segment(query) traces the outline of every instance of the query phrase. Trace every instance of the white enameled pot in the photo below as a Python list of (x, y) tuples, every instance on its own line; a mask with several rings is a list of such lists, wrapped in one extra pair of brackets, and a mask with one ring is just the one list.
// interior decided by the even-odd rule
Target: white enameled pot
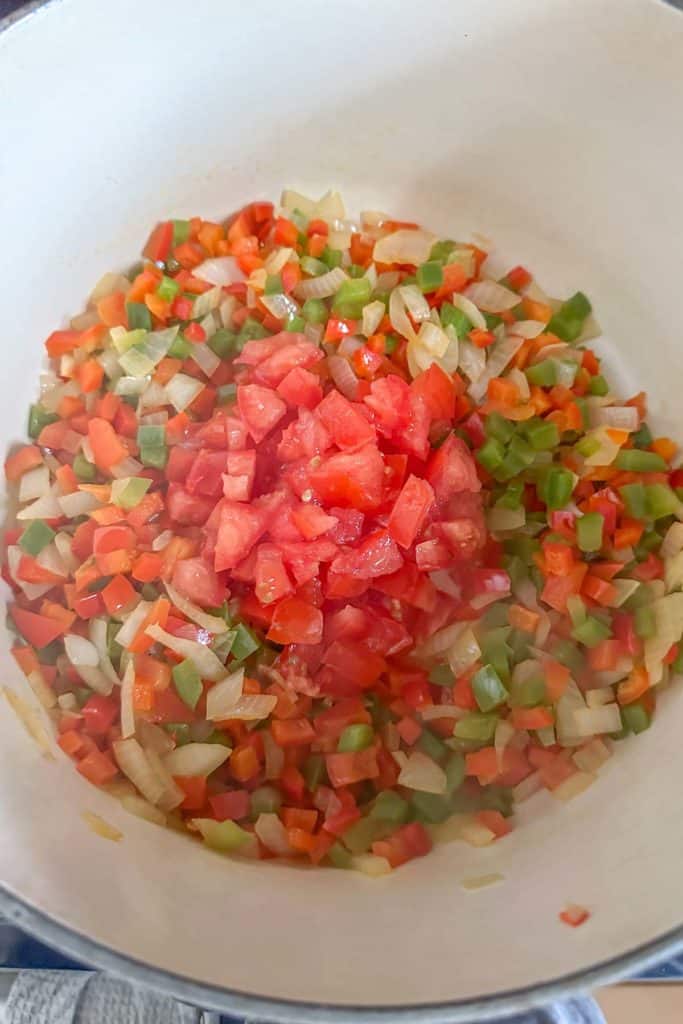
[[(43, 338), (81, 306), (102, 272), (131, 265), (156, 220), (199, 213), (218, 219), (253, 198), (275, 198), (284, 184), (314, 195), (336, 186), (351, 209), (380, 208), (459, 237), (476, 230), (495, 239), (502, 255), (533, 268), (552, 295), (588, 291), (606, 335), (597, 345), (625, 391), (648, 389), (655, 425), (683, 439), (681, 289), (683, 262), (683, 15), (658, 0), (346, 0), (342, 3), (262, 0), (54, 0), (36, 4), (0, 34), (0, 224), (2, 229), (0, 427), (3, 448), (24, 435), (27, 405), (36, 391)], [(652, 730), (622, 744), (594, 787), (567, 806), (541, 796), (524, 806), (514, 835), (484, 851), (453, 843), (379, 881), (351, 873), (229, 861), (133, 817), (84, 781), (56, 747), (54, 760), (42, 757), (4, 701), (0, 706), (0, 875), (4, 910), (29, 929), (91, 962), (133, 975), (199, 1004), (283, 1020), (367, 1018), (457, 1020), (500, 1014), (627, 971), (683, 941), (683, 810), (683, 691), (674, 689), (662, 700)], [(122, 843), (105, 842), (84, 825), (83, 810), (97, 812), (125, 833)], [(591, 922), (576, 931), (560, 925), (557, 914), (568, 901), (591, 908)], [(29, 698), (2, 633), (2, 683)], [(473, 893), (460, 888), (464, 877), (502, 873), (505, 883)]]

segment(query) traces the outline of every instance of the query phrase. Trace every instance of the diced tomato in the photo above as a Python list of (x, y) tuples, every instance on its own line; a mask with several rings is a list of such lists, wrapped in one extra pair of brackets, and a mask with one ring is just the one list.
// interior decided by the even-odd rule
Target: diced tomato
[(452, 420), (455, 414), (456, 387), (452, 378), (434, 362), (428, 369), (417, 376), (413, 381), (410, 387), (413, 392), (422, 396), (433, 420)]
[(363, 414), (361, 406), (346, 399), (340, 392), (333, 390), (322, 400), (317, 409), (317, 414), (320, 418), (338, 447), (344, 450), (354, 451), (375, 440), (375, 431), (373, 426)]
[(277, 392), (289, 405), (296, 408), (303, 406), (309, 409), (315, 408), (321, 401), (323, 392), (318, 377), (302, 367), (295, 367), (289, 371), (277, 386)]
[(384, 465), (381, 454), (375, 445), (370, 444), (353, 453), (343, 452), (324, 459), (320, 466), (310, 471), (309, 479), (312, 487), (325, 507), (338, 506), (356, 509), (363, 512), (375, 510), (381, 504), (384, 473)]
[(372, 851), (375, 855), (385, 857), (394, 869), (414, 858), (424, 856), (432, 849), (432, 842), (431, 838), (422, 824), (417, 822), (402, 826), (388, 839), (376, 841), (372, 844)]
[(95, 693), (91, 695), (81, 709), (84, 721), (84, 729), (90, 736), (105, 736), (117, 718), (119, 713), (118, 705), (110, 698)]
[(271, 389), (257, 385), (243, 385), (238, 387), (237, 396), (240, 413), (251, 435), (257, 443), (263, 440), (283, 417), (286, 411), (286, 404), (278, 394)]
[(252, 506), (224, 499), (221, 508), (215, 554), (215, 571), (234, 568), (247, 556), (256, 542), (265, 530), (267, 525), (265, 516), (260, 510)]
[(396, 502), (389, 518), (388, 529), (392, 538), (404, 548), (408, 548), (412, 545), (422, 529), (428, 513), (435, 500), (434, 492), (429, 482), (411, 474), (404, 485)]
[(226, 596), (226, 587), (212, 567), (201, 557), (186, 559), (180, 559), (175, 563), (172, 580), (173, 586), (182, 594), (191, 601), (203, 607), (216, 607), (221, 605)]
[(332, 562), (331, 569), (334, 573), (352, 576), (361, 579), (368, 579), (392, 574), (400, 569), (403, 563), (403, 559), (395, 542), (387, 530), (378, 530), (370, 535), (356, 548), (339, 553)]
[(249, 816), (250, 810), (250, 793), (246, 790), (241, 789), (217, 794), (210, 796), (208, 801), (215, 819), (219, 821), (232, 820), (239, 821)]
[(222, 475), (227, 469), (227, 455), (225, 451), (202, 450), (193, 457), (189, 472), (184, 481), (185, 490), (192, 495), (198, 495), (215, 499), (221, 496), (222, 490)]
[(272, 642), (280, 644), (318, 644), (322, 638), (323, 622), (322, 612), (314, 606), (296, 597), (287, 597), (276, 606), (267, 636)]
[(426, 478), (433, 488), (437, 503), (443, 506), (453, 495), (463, 491), (478, 492), (481, 488), (474, 461), (464, 442), (452, 433), (430, 458), (426, 473)]
[(379, 770), (377, 763), (377, 751), (373, 746), (364, 750), (346, 753), (335, 753), (326, 755), (326, 764), (328, 776), (333, 787), (347, 786), (368, 779), (378, 778)]

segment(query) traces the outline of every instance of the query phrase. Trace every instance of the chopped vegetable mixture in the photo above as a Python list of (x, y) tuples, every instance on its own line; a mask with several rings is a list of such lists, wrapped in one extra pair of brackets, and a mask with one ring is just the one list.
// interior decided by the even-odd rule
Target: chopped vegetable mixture
[(29, 415), (30, 443), (9, 455), (4, 468), (17, 504), (15, 524), (7, 531), (4, 576), (15, 594), (9, 610), (16, 660), (56, 724), (59, 745), (89, 782), (112, 791), (130, 811), (159, 824), (180, 823), (221, 852), (256, 858), (287, 857), (380, 875), (428, 852), (441, 833), (484, 846), (512, 830), (514, 805), (544, 788), (565, 800), (589, 786), (617, 740), (649, 728), (658, 691), (683, 669), (683, 470), (672, 468), (677, 446), (647, 429), (645, 395), (618, 400), (586, 340), (596, 333), (589, 300), (580, 291), (563, 303), (547, 298), (527, 269), (516, 265), (499, 281), (487, 276), (487, 252), (371, 211), (350, 222), (335, 192), (316, 202), (286, 191), (280, 208), (256, 201), (225, 223), (169, 219), (154, 230), (134, 273), (104, 275), (83, 313), (45, 341), (51, 366)]

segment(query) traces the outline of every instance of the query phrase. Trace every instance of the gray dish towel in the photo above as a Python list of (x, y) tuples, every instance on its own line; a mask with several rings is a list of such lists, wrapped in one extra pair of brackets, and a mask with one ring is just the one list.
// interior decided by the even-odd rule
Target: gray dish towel
[[(0, 1008), (0, 1023), (5, 1024), (201, 1024), (219, 1020), (212, 1014), (207, 1014), (147, 988), (111, 976), (84, 971), (60, 971), (32, 970), (19, 973), (10, 990), (3, 1013)], [(605, 1024), (605, 1020), (596, 1003), (591, 998), (569, 1000), (506, 1020), (500, 1024)]]

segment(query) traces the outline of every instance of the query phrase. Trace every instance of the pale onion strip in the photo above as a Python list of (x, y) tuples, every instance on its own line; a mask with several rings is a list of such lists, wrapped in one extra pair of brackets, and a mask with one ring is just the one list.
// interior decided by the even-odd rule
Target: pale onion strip
[(465, 624), (464, 628), (461, 630), (448, 650), (447, 656), (449, 665), (456, 676), (460, 675), (478, 660), (482, 653), (473, 630)]
[(126, 457), (109, 470), (112, 476), (116, 479), (121, 479), (138, 476), (143, 468), (142, 463), (131, 457)]
[(516, 321), (510, 328), (507, 328), (508, 333), (513, 333), (526, 339), (533, 339), (544, 333), (546, 326), (545, 322), (535, 320)]
[(636, 407), (622, 406), (612, 406), (600, 407), (590, 406), (590, 423), (591, 427), (605, 426), (631, 432), (637, 431), (639, 427), (639, 415)]
[(72, 537), (66, 532), (60, 531), (55, 535), (54, 542), (61, 559), (68, 573), (74, 572), (79, 567), (79, 562), (73, 553), (72, 546)]
[(543, 782), (540, 772), (536, 771), (524, 779), (514, 787), (512, 791), (515, 804), (523, 802), (528, 799), (543, 787)]
[(435, 235), (421, 229), (400, 229), (379, 239), (375, 244), (373, 252), (373, 260), (378, 263), (389, 264), (393, 263), (418, 265), (428, 260), (432, 247), (437, 240)]
[(133, 611), (128, 614), (122, 626), (116, 634), (115, 641), (124, 648), (127, 648), (136, 636), (151, 606), (151, 602), (141, 600)]
[(58, 497), (57, 501), (62, 514), (68, 518), (75, 518), (82, 515), (86, 515), (98, 508), (100, 508), (102, 504), (95, 496), (86, 492), (78, 491), (73, 493)]
[(121, 806), (129, 813), (141, 819), (156, 825), (163, 826), (167, 826), (167, 817), (161, 810), (142, 797), (135, 794), (125, 794), (120, 799)]
[(213, 652), (206, 646), (197, 642), (177, 637), (169, 633), (157, 624), (146, 626), (146, 634), (184, 658), (189, 658), (193, 663), (202, 679), (216, 681), (225, 677), (226, 670), (223, 664)]
[(327, 362), (328, 368), (333, 381), (338, 390), (347, 398), (353, 400), (358, 396), (358, 378), (347, 359), (342, 356), (336, 355), (329, 355)]
[(523, 506), (518, 509), (511, 509), (493, 506), (487, 511), (486, 518), (488, 529), (493, 533), (502, 533), (517, 530), (525, 525), (526, 519), (526, 512)]
[(116, 292), (122, 292), (126, 293), (129, 290), (131, 282), (126, 277), (121, 274), (113, 272), (106, 272), (99, 280), (91, 292), (88, 300), (90, 305), (95, 305), (99, 300)]
[(232, 717), (231, 712), (242, 696), (245, 671), (242, 667), (217, 683), (208, 691), (206, 701), (206, 716), (209, 721), (220, 721)]
[[(49, 492), (18, 511), (16, 517), (20, 521), (39, 519), (55, 519), (60, 518), (63, 511), (62, 503), (65, 499), (57, 495), (55, 487), (52, 487)], [(72, 494), (66, 497), (73, 497)]]
[(44, 595), (52, 588), (53, 584), (33, 584), (27, 583), (17, 578), (18, 567), (24, 552), (16, 545), (10, 545), (7, 549), (7, 558), (9, 570), (12, 578), (20, 588), (29, 601), (36, 600)]
[(122, 738), (126, 739), (135, 735), (135, 716), (133, 700), (133, 693), (135, 681), (135, 670), (133, 658), (131, 659), (126, 667), (121, 684), (120, 693), (120, 706), (121, 728)]
[(479, 348), (466, 338), (463, 338), (459, 340), (459, 367), (471, 381), (473, 383), (478, 380), (485, 369), (486, 363), (486, 355), (484, 349)]
[(584, 792), (596, 781), (596, 776), (590, 772), (577, 771), (552, 790), (552, 796), (556, 799), (562, 802), (567, 802)]
[(193, 305), (192, 314), (193, 317), (200, 319), (219, 307), (223, 298), (223, 292), (222, 288), (217, 286), (197, 296)]
[(392, 868), (388, 860), (381, 856), (367, 853), (365, 854), (358, 854), (352, 857), (351, 862), (351, 868), (369, 877), (380, 877), (392, 873)]
[(264, 268), (266, 275), (275, 275), (279, 274), (287, 262), (291, 260), (298, 262), (299, 258), (294, 249), (290, 247), (283, 246), (273, 250), (266, 259), (264, 264)]
[(170, 530), (164, 530), (152, 542), (152, 550), (156, 552), (163, 550), (170, 542), (173, 538), (173, 532)]
[(651, 687), (661, 682), (664, 676), (664, 667), (663, 660), (673, 644), (679, 641), (683, 632), (683, 593), (675, 593), (660, 598), (654, 601), (651, 606), (655, 617), (655, 634), (645, 640), (645, 667), (648, 672)]
[(165, 589), (173, 605), (191, 621), (217, 636), (227, 632), (229, 628), (224, 618), (212, 615), (204, 611), (188, 599), (169, 583), (164, 582)]
[(266, 848), (276, 855), (283, 856), (290, 856), (294, 853), (288, 840), (285, 828), (276, 813), (263, 813), (258, 816), (254, 826), (255, 833)]
[(574, 710), (575, 736), (582, 737), (605, 733), (612, 733), (621, 731), (621, 719), (619, 706), (615, 703), (595, 708), (578, 708)]
[(487, 392), (489, 381), (501, 374), (515, 355), (524, 342), (523, 338), (513, 335), (495, 342), (491, 347), (485, 370), (476, 381), (470, 384), (469, 393), (475, 401), (479, 402), (483, 399)]
[(463, 294), (457, 293), (453, 293), (452, 300), (454, 306), (462, 311), (472, 324), (473, 328), (485, 330), (487, 329), (486, 321), (483, 315), (474, 303)]
[(385, 313), (385, 304), (379, 301), (375, 301), (365, 305), (362, 314), (362, 332), (365, 337), (369, 337), (376, 332)]
[(416, 658), (419, 660), (426, 658), (430, 658), (443, 653), (453, 646), (461, 634), (467, 627), (467, 623), (461, 622), (455, 622), (442, 628), (435, 633), (416, 649), (414, 653)]
[(453, 704), (439, 704), (437, 705), (429, 705), (420, 709), (419, 713), (421, 718), (425, 721), (431, 721), (439, 719), (451, 719), (458, 720), (468, 714), (468, 711)]
[(219, 767), (230, 757), (231, 749), (219, 743), (188, 743), (177, 748), (162, 758), (163, 765), (172, 776), (187, 776), (194, 777), (201, 776), (205, 777), (209, 775)]
[(659, 554), (662, 558), (667, 559), (680, 553), (683, 549), (683, 523), (679, 522), (675, 522), (670, 526), (665, 535), (661, 545)]
[(284, 760), (285, 756), (283, 748), (276, 744), (268, 730), (264, 730), (261, 734), (263, 739), (265, 759), (264, 772), (266, 780), (272, 781), (280, 778), (284, 765)]
[(163, 787), (163, 794), (156, 804), (164, 811), (171, 811), (181, 804), (185, 798), (185, 792), (177, 785), (155, 750), (149, 749), (144, 752), (150, 766), (160, 780)]
[(466, 891), (476, 891), (490, 887), (504, 881), (504, 876), (496, 872), (479, 876), (475, 876), (465, 879), (461, 882), (461, 887)]
[(177, 412), (182, 412), (189, 406), (204, 388), (204, 384), (194, 378), (182, 373), (177, 373), (165, 386), (165, 392), (168, 400), (175, 408)]
[(450, 344), (450, 339), (443, 329), (430, 321), (425, 321), (421, 325), (418, 335), (417, 344), (428, 352), (437, 358), (444, 356)]
[(118, 842), (123, 839), (123, 833), (100, 816), (89, 810), (81, 812), (81, 816), (92, 832), (99, 836), (110, 841)]
[(472, 846), (479, 847), (490, 845), (496, 838), (495, 833), (490, 829), (474, 820), (470, 820), (463, 823), (460, 829), (460, 838)]
[(432, 571), (428, 574), (431, 581), (439, 591), (457, 599), (460, 599), (462, 592), (461, 586), (454, 581), (450, 572), (446, 569)]
[(153, 805), (157, 805), (164, 795), (165, 790), (164, 785), (150, 763), (148, 757), (135, 738), (114, 741), (113, 746), (114, 755), (117, 763), (123, 774), (127, 776), (140, 793)]
[(344, 282), (348, 280), (348, 276), (341, 267), (337, 267), (320, 276), (301, 281), (294, 290), (297, 298), (304, 300), (314, 298), (318, 299), (330, 297), (336, 293)]
[(401, 292), (401, 288), (395, 288), (390, 295), (388, 311), (390, 320), (393, 328), (402, 336), (411, 341), (416, 341), (417, 337), (415, 330), (406, 311), (406, 304)]
[(611, 686), (605, 686), (587, 690), (585, 695), (586, 703), (589, 708), (594, 708), (603, 706), (614, 702), (614, 693)]
[(221, 364), (221, 360), (206, 343), (193, 344), (190, 355), (192, 359), (207, 377), (211, 378)]
[(82, 718), (77, 698), (73, 693), (65, 693), (59, 695), (57, 698), (57, 703), (61, 710), (70, 712), (79, 718)]
[(232, 720), (257, 721), (267, 718), (274, 709), (277, 703), (277, 697), (273, 695), (247, 695), (241, 696), (234, 706), (229, 708), (225, 717)]
[(576, 750), (572, 757), (573, 762), (580, 771), (592, 773), (597, 773), (602, 766), (612, 756), (611, 751), (603, 739), (596, 737), (583, 747)]
[(24, 699), (12, 690), (5, 686), (2, 691), (8, 703), (26, 731), (39, 748), (43, 756), (50, 759), (54, 759), (51, 740), (41, 718), (41, 712), (27, 703)]
[(447, 781), (445, 773), (438, 764), (421, 751), (414, 751), (407, 757), (407, 762), (401, 769), (398, 779), (399, 784), (417, 791), (438, 794), (442, 794), (446, 791)]
[(494, 747), (499, 771), (503, 771), (503, 761), (505, 749), (510, 743), (515, 733), (515, 729), (509, 721), (505, 719), (500, 719), (496, 726), (494, 741)]
[(519, 305), (521, 300), (519, 294), (492, 280), (483, 280), (471, 283), (463, 294), (481, 310), (491, 313), (497, 313), (509, 310)]
[(50, 470), (44, 463), (23, 474), (20, 480), (19, 487), (19, 501), (23, 503), (37, 499), (47, 494), (50, 490)]
[(285, 294), (274, 294), (261, 296), (261, 302), (272, 316), (281, 320), (296, 316), (299, 312), (300, 308), (296, 302), (289, 296)]
[(56, 705), (57, 699), (54, 692), (47, 683), (41, 671), (37, 669), (28, 673), (26, 677), (33, 692), (43, 707), (49, 709)]
[(405, 285), (399, 286), (398, 290), (404, 301), (407, 310), (413, 322), (418, 323), (429, 320), (431, 315), (431, 309), (424, 295), (418, 287), (414, 284)]
[(525, 402), (530, 398), (530, 387), (528, 379), (525, 373), (516, 367), (509, 369), (506, 375), (508, 380), (517, 387), (522, 401)]

